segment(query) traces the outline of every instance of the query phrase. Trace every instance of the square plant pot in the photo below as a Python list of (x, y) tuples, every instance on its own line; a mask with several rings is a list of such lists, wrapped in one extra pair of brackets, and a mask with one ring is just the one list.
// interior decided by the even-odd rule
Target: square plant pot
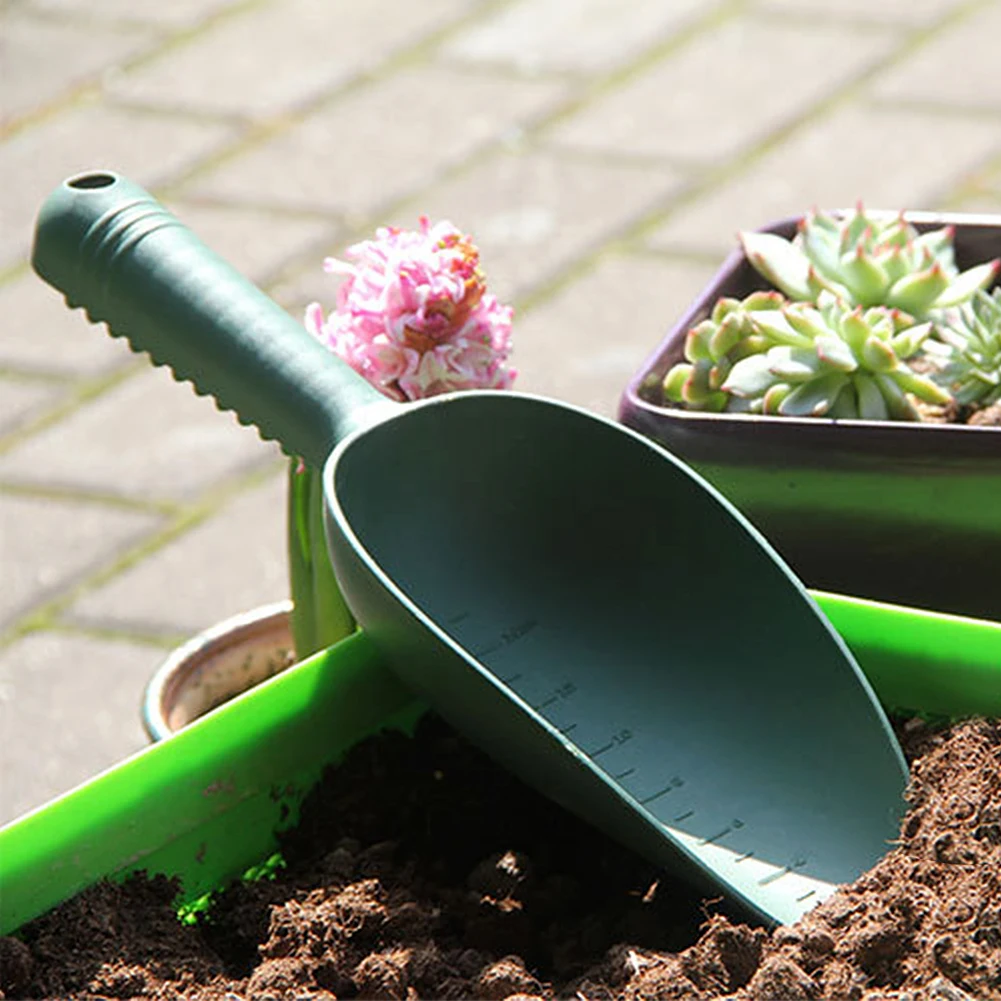
[[(771, 288), (738, 249), (728, 256), (719, 272), (681, 317), (629, 383), (620, 402), (619, 418), (625, 425), (653, 439), (699, 471), (760, 529), (808, 586), (959, 614), (997, 618), (1001, 611), (1001, 428), (907, 422), (805, 418), (689, 411), (664, 402), (661, 385), (668, 370), (682, 359), (686, 332), (708, 316), (720, 296), (742, 298), (756, 290)], [(917, 212), (905, 215), (920, 231), (954, 225), (957, 263), (961, 270), (1001, 255), (1001, 217)], [(792, 217), (762, 229), (791, 239), (799, 220)]]

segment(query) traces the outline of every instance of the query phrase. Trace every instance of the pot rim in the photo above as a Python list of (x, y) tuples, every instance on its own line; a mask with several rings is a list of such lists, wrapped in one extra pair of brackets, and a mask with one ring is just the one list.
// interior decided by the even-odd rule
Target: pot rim
[(262, 605), (228, 617), (199, 632), (173, 650), (153, 673), (144, 690), (141, 707), (142, 724), (150, 740), (154, 742), (168, 738), (178, 731), (170, 724), (167, 706), (188, 668), (198, 662), (220, 654), (283, 619), (287, 619), (292, 609), (292, 600), (285, 599)]

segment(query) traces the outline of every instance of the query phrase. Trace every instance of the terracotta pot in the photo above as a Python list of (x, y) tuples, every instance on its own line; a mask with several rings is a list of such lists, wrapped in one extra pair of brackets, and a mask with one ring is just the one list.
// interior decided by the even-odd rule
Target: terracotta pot
[[(701, 473), (756, 524), (809, 586), (897, 603), (988, 618), (1001, 616), (1001, 505), (1001, 428), (695, 412), (665, 405), (660, 388), (665, 374), (682, 357), (686, 332), (707, 316), (720, 296), (744, 297), (754, 290), (770, 288), (737, 249), (630, 381), (621, 400), (619, 416), (624, 424), (658, 441)], [(906, 217), (921, 230), (954, 224), (957, 262), (962, 269), (1001, 255), (1001, 217), (912, 213)], [(798, 219), (788, 219), (763, 228), (786, 237), (793, 236)]]
[(205, 714), (291, 665), (293, 645), (289, 623), (291, 601), (280, 601), (231, 617), (198, 634), (171, 653), (158, 669), (146, 687), (142, 708), (143, 725), (152, 741), (164, 739)]

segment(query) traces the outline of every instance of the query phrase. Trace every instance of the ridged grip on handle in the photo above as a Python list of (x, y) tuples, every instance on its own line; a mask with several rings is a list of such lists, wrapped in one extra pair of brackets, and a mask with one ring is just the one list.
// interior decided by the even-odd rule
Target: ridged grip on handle
[(92, 320), (107, 323), (111, 334), (126, 337), (135, 350), (147, 352), (156, 364), (169, 366), (178, 379), (191, 381), (199, 393), (213, 395), (222, 408), (234, 410), (242, 422), (256, 424), (263, 437), (277, 439), (286, 451), (319, 467), (339, 439), (396, 406), (334, 355), (266, 295), (212, 251), (142, 188), (109, 171), (72, 177), (52, 193), (40, 209), (31, 261), (39, 276), (62, 292), (71, 307), (83, 306)]

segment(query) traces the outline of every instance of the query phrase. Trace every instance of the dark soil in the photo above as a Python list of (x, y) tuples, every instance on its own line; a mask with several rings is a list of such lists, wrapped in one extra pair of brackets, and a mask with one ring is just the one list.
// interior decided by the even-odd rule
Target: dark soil
[(162, 877), (99, 884), (24, 928), (19, 938), (0, 939), (0, 984), (7, 997), (196, 999), (473, 998), (681, 999), (732, 998), (1001, 999), (1001, 722), (970, 721), (937, 731), (914, 719), (899, 728), (913, 770), (908, 809), (898, 843), (879, 864), (796, 923), (771, 932), (744, 924), (601, 837), (500, 770), (431, 716), (412, 739), (387, 733), (359, 745), (339, 768), (331, 769), (307, 800), (299, 827), (282, 838), (287, 867), (272, 880), (239, 884), (220, 895), (206, 920), (195, 926), (178, 923), (172, 904), (176, 887)]

